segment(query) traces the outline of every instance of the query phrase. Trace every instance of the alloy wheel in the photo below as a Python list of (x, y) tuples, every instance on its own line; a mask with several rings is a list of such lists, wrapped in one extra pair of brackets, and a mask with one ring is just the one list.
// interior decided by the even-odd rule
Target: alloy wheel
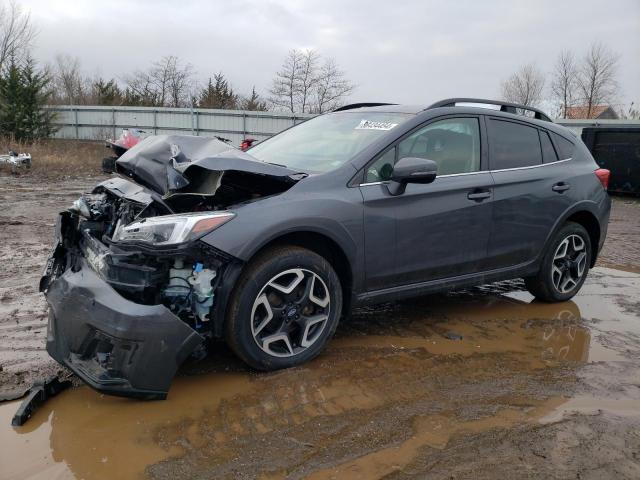
[(297, 268), (284, 271), (271, 278), (262, 288), (254, 301), (251, 313), (251, 330), (255, 343), (267, 354), (279, 357), (290, 357), (301, 353), (313, 345), (320, 337), (328, 322), (330, 311), (330, 296), (328, 288), (320, 276), (309, 270)]
[(552, 265), (552, 278), (553, 284), (556, 290), (561, 293), (567, 293), (574, 289), (580, 282), (586, 270), (587, 255), (585, 242), (579, 235), (571, 234), (564, 239), (558, 246), (554, 254)]

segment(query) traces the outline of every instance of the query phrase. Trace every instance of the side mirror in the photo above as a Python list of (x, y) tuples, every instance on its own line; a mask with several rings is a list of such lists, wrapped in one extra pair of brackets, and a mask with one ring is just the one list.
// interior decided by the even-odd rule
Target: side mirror
[(394, 167), (391, 176), (391, 180), (387, 187), (390, 194), (395, 196), (403, 194), (408, 183), (415, 183), (426, 184), (434, 181), (437, 173), (437, 164), (435, 161), (416, 157), (406, 157), (399, 160)]

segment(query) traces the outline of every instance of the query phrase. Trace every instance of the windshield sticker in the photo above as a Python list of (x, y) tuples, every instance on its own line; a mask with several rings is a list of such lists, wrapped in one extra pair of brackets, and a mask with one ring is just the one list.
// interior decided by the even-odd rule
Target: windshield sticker
[(393, 128), (398, 125), (397, 123), (381, 122), (366, 120), (363, 119), (355, 128), (357, 130), (382, 130), (387, 131)]

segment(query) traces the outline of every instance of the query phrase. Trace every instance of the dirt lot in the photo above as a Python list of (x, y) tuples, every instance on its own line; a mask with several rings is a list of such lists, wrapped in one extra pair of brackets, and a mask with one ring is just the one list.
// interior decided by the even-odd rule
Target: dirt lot
[[(270, 374), (252, 374), (222, 346), (205, 363), (186, 365), (176, 380), (167, 401), (148, 403), (101, 396), (85, 387), (75, 388), (49, 401), (23, 428), (8, 427), (17, 403), (0, 404), (0, 478), (216, 478), (640, 478), (640, 200), (615, 197), (607, 243), (582, 292), (571, 302), (552, 305), (539, 304), (515, 282), (360, 310), (340, 328), (326, 353), (307, 366)], [(37, 292), (37, 281), (51, 244), (54, 216), (99, 179), (95, 177), (46, 179), (37, 174), (0, 177), (0, 393), (27, 387), (33, 380), (61, 369), (43, 351), (46, 328), (46, 304)]]

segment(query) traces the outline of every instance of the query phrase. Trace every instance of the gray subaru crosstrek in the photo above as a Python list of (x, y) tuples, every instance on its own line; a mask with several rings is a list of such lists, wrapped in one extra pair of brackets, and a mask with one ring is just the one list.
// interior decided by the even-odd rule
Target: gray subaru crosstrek
[(116, 163), (116, 174), (76, 201), (57, 221), (57, 240), (40, 284), (50, 306), (47, 348), (50, 354), (94, 388), (106, 393), (144, 398), (165, 398), (175, 371), (188, 356), (202, 356), (213, 338), (224, 338), (238, 356), (255, 369), (269, 370), (294, 366), (318, 356), (335, 331), (340, 318), (356, 306), (521, 277), (532, 294), (544, 302), (569, 300), (581, 287), (605, 240), (610, 208), (606, 187), (610, 172), (598, 168), (587, 148), (572, 132), (553, 123), (543, 112), (525, 106), (475, 99), (449, 99), (427, 107), (384, 104), (356, 104), (313, 118), (241, 152), (215, 139), (187, 136), (151, 136), (124, 154)]

